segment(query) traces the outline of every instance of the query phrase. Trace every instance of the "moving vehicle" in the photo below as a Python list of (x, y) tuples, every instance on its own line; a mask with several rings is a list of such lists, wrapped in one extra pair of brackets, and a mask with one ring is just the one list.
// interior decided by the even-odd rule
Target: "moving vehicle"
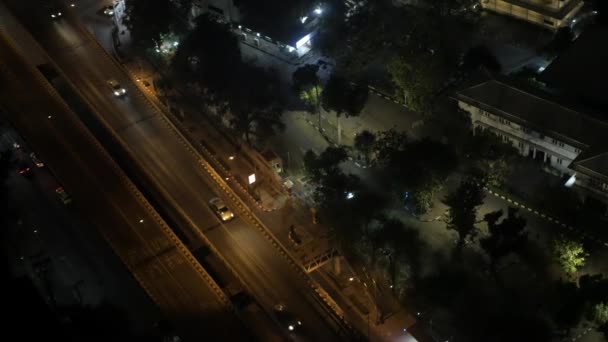
[(30, 152), (30, 157), (31, 159), (37, 167), (42, 168), (40, 167), (44, 167), (44, 163), (40, 160), (37, 157), (33, 151), (31, 154)]
[(280, 323), (285, 326), (289, 332), (293, 332), (303, 324), (293, 313), (289, 312), (284, 304), (280, 303), (274, 306), (276, 317)]
[(114, 95), (118, 97), (126, 94), (126, 89), (121, 86), (116, 80), (112, 79), (110, 80), (108, 80), (108, 84), (112, 91)]
[(20, 163), (19, 166), (18, 171), (19, 169), (19, 174), (23, 175), (24, 177), (28, 177), (32, 175), (32, 171), (30, 167), (26, 164), (24, 163)]
[(104, 7), (103, 12), (104, 15), (109, 16), (113, 16), (114, 14), (114, 7), (113, 5), (109, 5), (109, 6)]
[(61, 18), (63, 15), (61, 11), (58, 7), (51, 5), (48, 7), (51, 18), (56, 20)]
[(234, 218), (234, 214), (224, 203), (220, 198), (215, 197), (210, 200), (209, 203), (211, 207), (214, 211), (220, 218), (221, 220), (225, 222), (230, 220)]
[(68, 204), (72, 202), (72, 199), (70, 195), (65, 192), (64, 188), (60, 186), (61, 187), (56, 188), (56, 190), (55, 191), (59, 198), (64, 204)]

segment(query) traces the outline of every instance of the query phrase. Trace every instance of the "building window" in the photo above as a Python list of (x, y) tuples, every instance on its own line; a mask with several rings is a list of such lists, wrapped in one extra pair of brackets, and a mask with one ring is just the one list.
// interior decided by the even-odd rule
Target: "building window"
[(556, 158), (558, 164), (561, 165), (563, 164), (563, 160), (559, 158)]
[(520, 149), (524, 149), (524, 143), (522, 142), (518, 142), (518, 146)]
[(557, 140), (556, 139), (552, 139), (552, 143), (555, 145), (557, 145), (561, 147), (564, 147), (564, 143)]
[(510, 121), (507, 120), (503, 118), (499, 118), (499, 120), (498, 121), (503, 124), (505, 125), (509, 125), (511, 124)]
[(527, 127), (523, 127), (523, 129), (524, 133), (529, 134), (533, 133), (532, 132), (532, 131), (531, 129)]
[(577, 153), (577, 154), (581, 152), (581, 150), (577, 148), (575, 148), (575, 153)]

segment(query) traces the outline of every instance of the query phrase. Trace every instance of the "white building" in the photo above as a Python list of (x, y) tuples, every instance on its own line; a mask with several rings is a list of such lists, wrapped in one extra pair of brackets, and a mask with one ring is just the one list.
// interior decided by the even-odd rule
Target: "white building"
[(578, 186), (585, 189), (587, 194), (608, 204), (608, 122), (567, 107), (552, 100), (548, 95), (535, 90), (515, 86), (508, 80), (487, 75), (484, 79), (467, 88), (457, 92), (455, 96), (459, 107), (469, 114), (474, 128), (488, 129), (499, 135), (504, 141), (516, 147), (522, 155), (532, 158), (545, 166), (546, 170), (570, 178)]
[(539, 25), (554, 30), (567, 24), (580, 9), (583, 5), (583, 0), (480, 0), (481, 4), (484, 9), (507, 15)]

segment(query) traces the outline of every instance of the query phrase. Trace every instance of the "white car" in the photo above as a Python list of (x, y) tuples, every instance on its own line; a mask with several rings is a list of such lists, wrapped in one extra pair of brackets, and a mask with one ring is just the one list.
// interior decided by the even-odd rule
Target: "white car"
[(227, 207), (221, 199), (216, 197), (217, 198), (212, 198), (209, 202), (209, 203), (211, 207), (214, 211), (220, 218), (221, 220), (225, 222), (230, 220), (234, 218), (234, 213), (228, 208)]
[(112, 79), (108, 81), (108, 85), (109, 85), (114, 95), (118, 97), (126, 94), (126, 89), (121, 86), (117, 81)]
[(106, 6), (103, 11), (104, 15), (111, 16), (115, 15), (114, 14), (114, 6), (112, 5), (108, 6)]

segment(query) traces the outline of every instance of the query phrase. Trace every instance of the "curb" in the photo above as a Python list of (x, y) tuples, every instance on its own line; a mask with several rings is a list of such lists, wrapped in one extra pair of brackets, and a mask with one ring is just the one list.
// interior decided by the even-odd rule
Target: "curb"
[(527, 206), (510, 198), (491, 189), (484, 185), (483, 189), (488, 193), (494, 196), (506, 201), (514, 206), (525, 210), (545, 220), (558, 225), (571, 231), (577, 231), (582, 237), (593, 241), (603, 246), (608, 248), (608, 242), (599, 239), (594, 237), (583, 231), (579, 230), (575, 227), (564, 222), (563, 222), (556, 218), (539, 211), (529, 206)]

